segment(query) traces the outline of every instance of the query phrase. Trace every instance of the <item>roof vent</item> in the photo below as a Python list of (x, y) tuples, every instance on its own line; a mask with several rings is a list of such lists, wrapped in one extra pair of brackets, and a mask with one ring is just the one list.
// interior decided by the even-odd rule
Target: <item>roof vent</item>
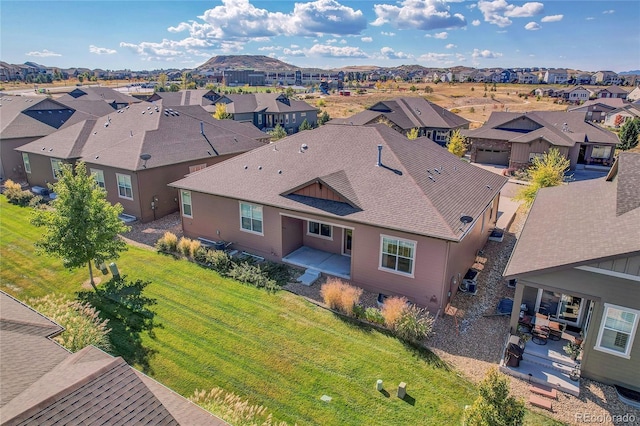
[(143, 153), (140, 155), (140, 159), (144, 161), (143, 166), (143, 168), (146, 168), (146, 164), (147, 162), (151, 157), (151, 155), (147, 153)]
[(258, 170), (262, 170), (262, 166), (258, 166)]
[(278, 174), (282, 174), (282, 170), (278, 170)]
[(472, 222), (474, 218), (468, 215), (461, 215), (460, 220), (463, 224), (468, 224)]
[(436, 182), (434, 177), (432, 175), (428, 175), (428, 177), (431, 181)]
[(248, 168), (247, 164), (246, 166), (245, 164), (244, 169), (247, 170)]

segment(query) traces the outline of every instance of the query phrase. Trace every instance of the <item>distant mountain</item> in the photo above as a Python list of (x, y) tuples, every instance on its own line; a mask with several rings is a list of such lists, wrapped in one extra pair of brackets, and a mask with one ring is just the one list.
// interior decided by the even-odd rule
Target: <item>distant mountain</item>
[(270, 57), (262, 55), (221, 55), (219, 56), (215, 56), (196, 68), (197, 70), (218, 69), (247, 69), (272, 70), (295, 70), (300, 68), (298, 67)]
[(629, 71), (626, 71), (618, 73), (620, 75), (640, 75), (640, 70), (633, 70)]

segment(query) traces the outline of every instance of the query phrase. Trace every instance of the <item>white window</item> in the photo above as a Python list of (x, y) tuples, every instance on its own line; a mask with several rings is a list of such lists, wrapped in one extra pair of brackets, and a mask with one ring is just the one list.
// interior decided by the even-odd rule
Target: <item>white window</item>
[(24, 169), (26, 173), (31, 173), (31, 168), (28, 154), (23, 152), (22, 155), (24, 165)]
[(306, 112), (303, 112), (299, 115), (301, 115), (301, 117), (306, 117)]
[(292, 123), (296, 123), (296, 114), (294, 114), (296, 113), (292, 114)]
[(49, 161), (51, 161), (51, 165), (54, 178), (57, 179), (61, 169), (63, 163), (62, 160), (53, 158)]
[(537, 158), (541, 159), (544, 157), (544, 153), (529, 153), (529, 162), (532, 163), (533, 163), (534, 159)]
[(262, 123), (262, 115), (260, 114), (258, 114), (257, 119), (259, 125), (263, 124)]
[(380, 265), (379, 269), (399, 273), (405, 275), (413, 276), (415, 255), (416, 242), (397, 238), (389, 236), (381, 235), (381, 244)]
[(591, 158), (606, 159), (610, 157), (611, 151), (611, 146), (593, 146), (591, 156)]
[(91, 167), (90, 172), (90, 174), (94, 176), (95, 181), (97, 182), (98, 186), (104, 189), (105, 189), (105, 183), (104, 174), (102, 170), (96, 169), (92, 169)]
[(626, 358), (630, 358), (630, 354), (637, 328), (640, 315), (640, 311), (605, 303), (603, 316), (595, 348), (597, 350)]
[(289, 124), (289, 114), (285, 114), (285, 124)]
[(128, 175), (116, 174), (118, 185), (118, 193), (120, 198), (123, 198), (133, 200), (132, 188), (131, 181), (131, 177)]
[(181, 190), (181, 194), (182, 212), (183, 216), (187, 217), (192, 218), (192, 212), (191, 191)]
[(241, 229), (248, 232), (251, 232), (263, 235), (263, 210), (261, 206), (240, 202), (240, 211)]
[(195, 172), (203, 169), (206, 168), (206, 163), (202, 164), (200, 164), (192, 166), (189, 166), (189, 173), (193, 173)]
[(308, 221), (308, 235), (316, 236), (329, 239), (332, 239), (332, 226), (327, 224), (322, 223), (313, 221)]

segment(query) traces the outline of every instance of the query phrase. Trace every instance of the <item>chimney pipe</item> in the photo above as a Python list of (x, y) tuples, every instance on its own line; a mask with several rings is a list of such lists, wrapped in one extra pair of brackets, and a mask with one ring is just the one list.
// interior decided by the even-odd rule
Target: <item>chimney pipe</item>
[(204, 135), (204, 125), (202, 121), (200, 123), (201, 134)]
[(378, 157), (377, 161), (376, 166), (380, 166), (382, 165), (381, 160), (381, 155), (383, 146), (380, 143), (378, 146), (377, 144), (378, 152)]

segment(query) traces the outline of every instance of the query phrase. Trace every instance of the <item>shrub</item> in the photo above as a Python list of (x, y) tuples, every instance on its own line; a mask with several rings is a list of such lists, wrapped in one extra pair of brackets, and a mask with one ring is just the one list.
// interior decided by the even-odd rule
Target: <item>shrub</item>
[(401, 317), (403, 312), (407, 305), (407, 298), (394, 296), (386, 299), (382, 308), (381, 313), (384, 319), (385, 326), (391, 330), (395, 330), (397, 324)]
[(353, 307), (353, 314), (355, 318), (361, 319), (365, 318), (365, 311), (366, 313), (365, 307), (360, 304), (358, 304)]
[(326, 105), (326, 101), (324, 99), (320, 99), (316, 102), (316, 106), (319, 107), (325, 107)]
[(458, 114), (462, 111), (458, 108), (454, 108), (449, 111), (455, 114)]
[(44, 207), (42, 205), (44, 202), (43, 197), (38, 195), (32, 197), (28, 204), (30, 206), (28, 207), (36, 208), (40, 208)]
[(177, 247), (178, 239), (176, 235), (172, 233), (167, 231), (156, 243), (156, 248), (158, 251), (169, 252), (177, 252)]
[(354, 306), (358, 303), (363, 290), (359, 288), (352, 286), (337, 278), (330, 278), (321, 288), (320, 293), (324, 301), (330, 308), (341, 312), (352, 317), (354, 314)]
[(472, 106), (469, 110), (470, 113), (475, 113), (475, 108), (473, 107)]
[(185, 256), (189, 256), (191, 252), (191, 244), (192, 240), (188, 238), (184, 237), (181, 237), (177, 244), (177, 251)]
[(267, 274), (257, 265), (253, 265), (247, 262), (243, 262), (239, 263), (234, 263), (226, 275), (231, 278), (244, 283), (253, 285), (259, 288), (264, 288), (269, 291), (276, 291), (278, 287), (277, 283), (273, 280), (269, 278)]
[(208, 250), (201, 246), (197, 248), (193, 254), (193, 258), (196, 262), (204, 264), (207, 262), (207, 258)]
[(23, 207), (28, 206), (33, 198), (34, 198), (34, 194), (29, 191), (23, 190), (20, 184), (12, 181), (13, 180), (7, 180), (4, 185), (4, 193), (10, 203)]
[(231, 257), (225, 251), (213, 250), (208, 250), (205, 256), (205, 263), (210, 267), (222, 275), (226, 275), (230, 270), (233, 264)]
[(395, 332), (398, 337), (407, 341), (414, 342), (418, 342), (431, 336), (433, 331), (434, 318), (429, 315), (429, 312), (416, 306), (406, 306), (406, 304), (395, 326)]
[(480, 385), (479, 390), (480, 395), (469, 409), (465, 411), (464, 420), (464, 424), (469, 426), (492, 425), (518, 425), (522, 424), (525, 413), (525, 406), (523, 402), (509, 395), (509, 385), (507, 379), (499, 373), (495, 367), (490, 369)]
[(261, 265), (262, 271), (266, 273), (270, 278), (277, 282), (277, 284), (282, 286), (287, 284), (291, 278), (291, 272), (289, 267), (283, 264), (267, 261)]
[(202, 247), (201, 242), (198, 240), (191, 240), (190, 242), (189, 251), (189, 255), (194, 258), (199, 249)]
[(367, 321), (377, 324), (382, 325), (384, 325), (385, 321), (385, 320), (380, 310), (374, 307), (370, 307), (365, 310), (365, 312), (364, 316)]

